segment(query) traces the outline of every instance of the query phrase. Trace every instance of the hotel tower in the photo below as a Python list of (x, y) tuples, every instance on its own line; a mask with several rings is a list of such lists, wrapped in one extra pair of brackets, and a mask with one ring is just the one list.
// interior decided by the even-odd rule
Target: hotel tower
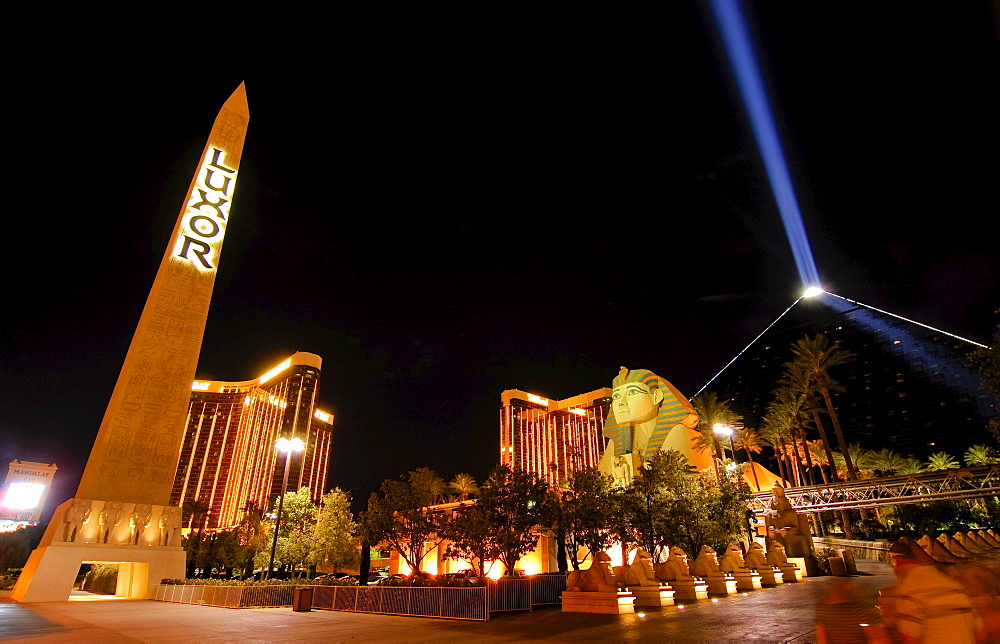
[(501, 398), (501, 464), (533, 472), (551, 486), (556, 486), (582, 469), (598, 467), (608, 440), (601, 435), (611, 402), (611, 391), (608, 387), (597, 390), (562, 400), (552, 400), (516, 389), (503, 391)]
[(315, 354), (298, 352), (256, 379), (241, 382), (197, 381), (193, 383), (184, 439), (170, 499), (171, 505), (182, 506), (186, 501), (200, 500), (208, 506), (208, 514), (204, 527), (209, 529), (226, 528), (239, 524), (248, 501), (263, 509), (269, 508), (272, 499), (281, 492), (285, 460), (274, 447), (275, 439), (298, 437), (306, 444), (305, 452), (291, 456), (287, 490), (292, 491), (305, 487), (311, 488), (314, 502), (318, 502), (325, 489), (330, 452), (333, 416), (317, 408), (322, 360)]

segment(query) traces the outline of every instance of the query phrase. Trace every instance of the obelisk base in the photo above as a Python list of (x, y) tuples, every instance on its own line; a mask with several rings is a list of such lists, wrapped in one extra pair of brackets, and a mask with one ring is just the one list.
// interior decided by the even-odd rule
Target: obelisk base
[(138, 599), (148, 598), (148, 586), (158, 584), (162, 578), (184, 578), (186, 554), (180, 546), (154, 548), (141, 546), (98, 544), (59, 543), (40, 547), (33, 551), (11, 594), (11, 598), (20, 602), (39, 602), (68, 601), (81, 564), (105, 562), (117, 563), (119, 567), (116, 595)]
[[(116, 596), (147, 599), (149, 586), (157, 584), (164, 578), (184, 578), (186, 570), (186, 554), (179, 544), (180, 508), (130, 503), (111, 506), (111, 502), (82, 499), (69, 499), (55, 510), (39, 546), (32, 552), (11, 594), (12, 599), (22, 602), (67, 601), (82, 563), (116, 563), (119, 567)], [(105, 513), (106, 505), (112, 508)]]
[(563, 612), (575, 612), (613, 614), (629, 614), (634, 613), (635, 597), (629, 592), (597, 592), (575, 591), (564, 591), (561, 595)]

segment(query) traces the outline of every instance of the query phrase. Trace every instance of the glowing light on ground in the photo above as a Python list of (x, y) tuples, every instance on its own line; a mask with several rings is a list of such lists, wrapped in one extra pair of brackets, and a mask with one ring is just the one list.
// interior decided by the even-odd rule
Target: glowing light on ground
[(802, 283), (808, 285), (820, 283), (818, 272), (812, 254), (765, 88), (759, 70), (757, 55), (749, 34), (739, 0), (712, 0), (710, 6), (751, 125), (785, 229)]

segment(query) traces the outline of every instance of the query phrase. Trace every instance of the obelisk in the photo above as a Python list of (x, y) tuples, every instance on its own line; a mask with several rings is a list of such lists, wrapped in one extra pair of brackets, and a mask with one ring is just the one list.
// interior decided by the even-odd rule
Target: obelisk
[(224, 104), (215, 121), (164, 254), (74, 498), (57, 507), (39, 547), (32, 554), (11, 597), (20, 601), (65, 601), (81, 561), (123, 561), (119, 566), (119, 595), (145, 597), (147, 583), (158, 583), (160, 577), (183, 577), (185, 556), (179, 545), (180, 509), (167, 506), (184, 432), (191, 387), (194, 380), (223, 240), (227, 229), (249, 117), (245, 88), (242, 83)]

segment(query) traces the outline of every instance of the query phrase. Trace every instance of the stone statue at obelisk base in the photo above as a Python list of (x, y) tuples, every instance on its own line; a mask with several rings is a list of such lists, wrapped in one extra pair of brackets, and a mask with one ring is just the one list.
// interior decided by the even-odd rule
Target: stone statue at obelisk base
[(148, 587), (164, 578), (180, 578), (185, 574), (185, 554), (180, 546), (180, 509), (168, 505), (184, 432), (191, 387), (194, 380), (221, 248), (228, 222), (249, 116), (245, 90), (242, 84), (224, 104), (214, 124), (157, 273), (75, 496), (57, 507), (38, 548), (31, 555), (11, 595), (17, 602), (67, 601), (82, 562), (116, 562), (119, 566), (117, 595), (139, 598), (147, 597)]

